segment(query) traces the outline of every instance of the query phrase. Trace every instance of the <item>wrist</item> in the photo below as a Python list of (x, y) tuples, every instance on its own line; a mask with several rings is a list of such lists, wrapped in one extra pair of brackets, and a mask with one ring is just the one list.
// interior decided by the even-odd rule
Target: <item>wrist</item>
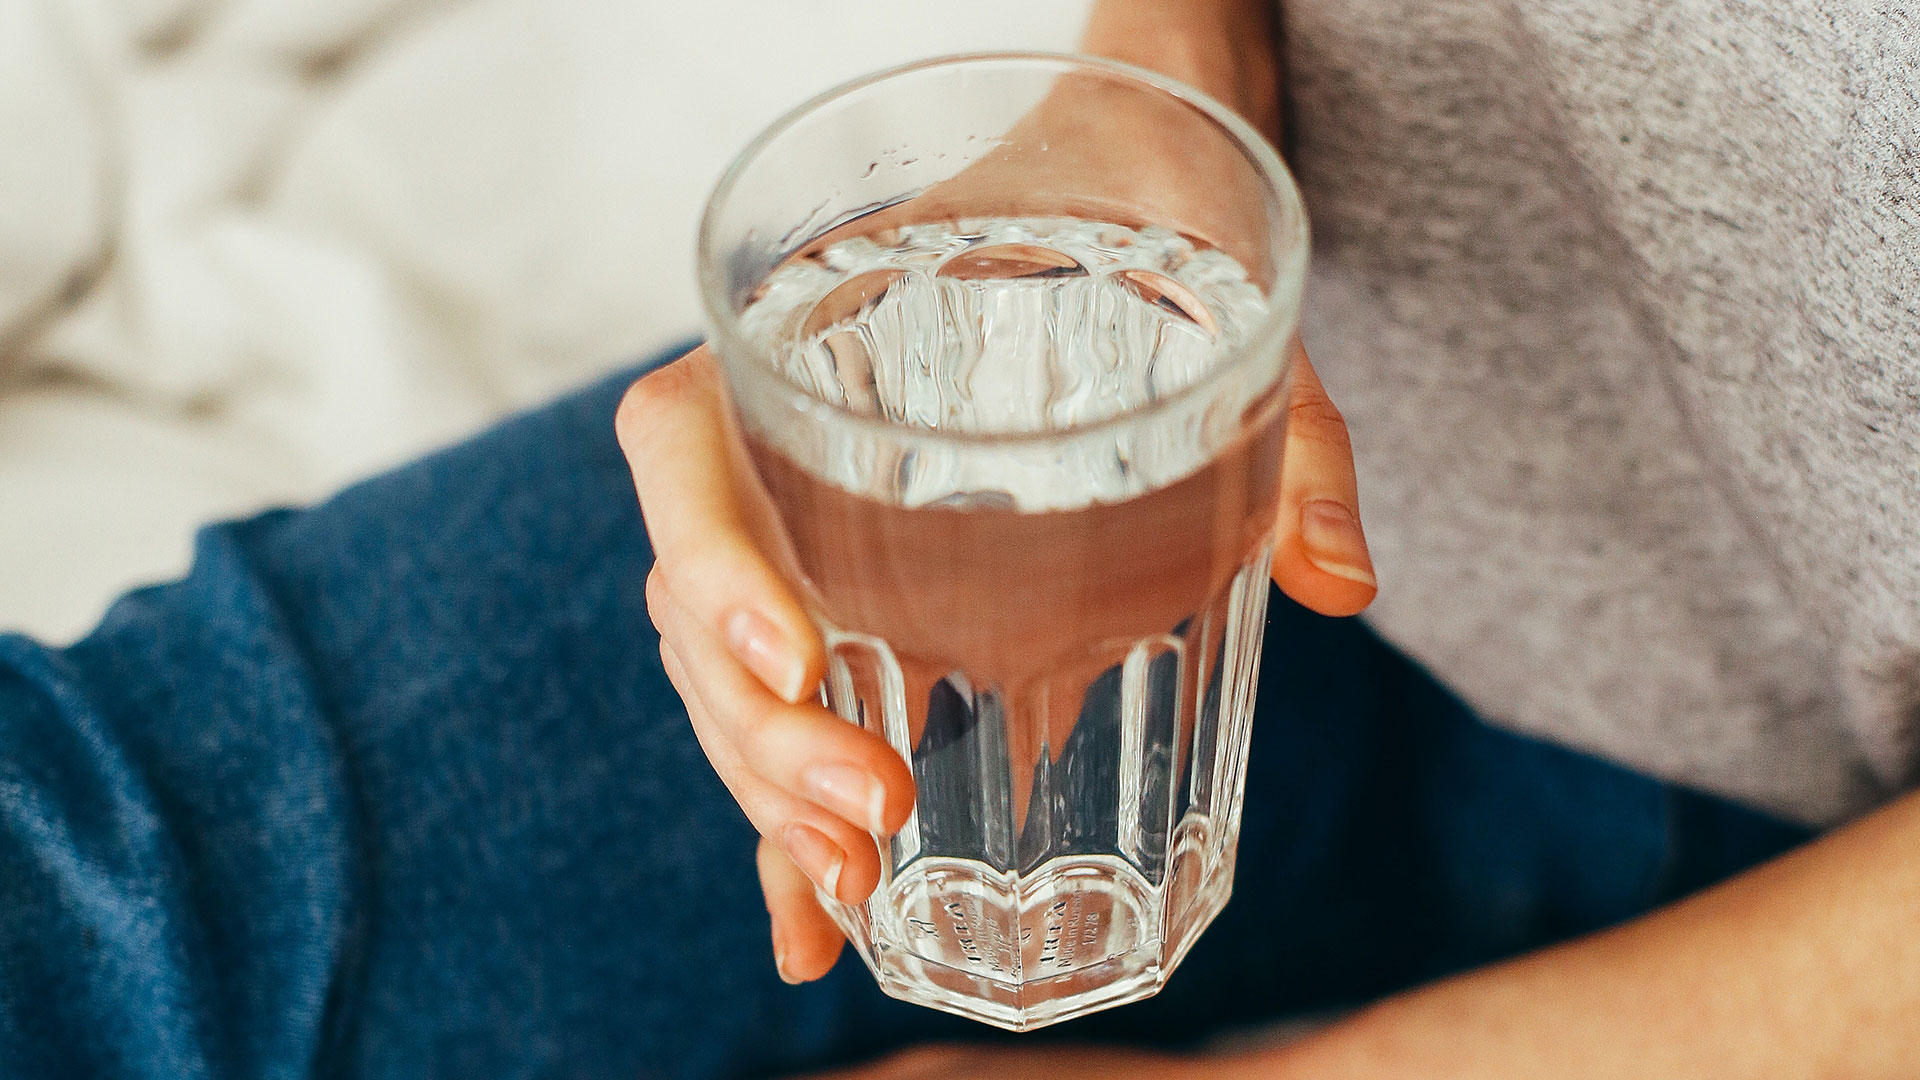
[(1131, 63), (1187, 83), (1243, 114), (1271, 138), (1277, 134), (1278, 86), (1273, 30), (1276, 8), (1274, 0), (1098, 0), (1080, 44), (1083, 52)]

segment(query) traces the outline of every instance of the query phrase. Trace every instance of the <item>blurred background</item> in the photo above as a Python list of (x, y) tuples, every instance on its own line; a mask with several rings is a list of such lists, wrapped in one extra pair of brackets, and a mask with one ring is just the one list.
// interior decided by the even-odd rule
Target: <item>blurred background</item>
[(305, 502), (700, 331), (692, 271), (693, 230), (706, 193), (731, 156), (765, 123), (805, 97), (853, 75), (916, 57), (990, 47), (1071, 48), (1089, 0), (0, 0), (0, 626), (63, 640), (85, 631), (117, 592), (184, 571), (196, 525), (276, 504)]

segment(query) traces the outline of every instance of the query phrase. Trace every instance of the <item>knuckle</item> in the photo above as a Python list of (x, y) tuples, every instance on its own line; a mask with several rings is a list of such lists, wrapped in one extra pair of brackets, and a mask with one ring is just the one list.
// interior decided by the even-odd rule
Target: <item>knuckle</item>
[(616, 435), (623, 446), (630, 446), (650, 427), (649, 420), (660, 410), (663, 393), (656, 378), (658, 371), (644, 377), (630, 385), (620, 400), (615, 416)]
[(726, 530), (716, 530), (716, 535), (706, 537), (700, 546), (684, 553), (670, 564), (661, 566), (663, 601), (677, 604), (694, 617), (718, 630), (723, 611), (752, 602), (764, 605), (770, 599), (767, 595), (767, 568), (762, 556), (741, 536)]
[(743, 703), (734, 711), (734, 715), (721, 721), (728, 727), (743, 757), (757, 771), (765, 769), (781, 752), (785, 743), (784, 710), (782, 706), (770, 701)]
[(1297, 394), (1289, 404), (1288, 413), (1290, 423), (1313, 428), (1330, 427), (1344, 429), (1345, 425), (1344, 417), (1332, 400), (1322, 393)]
[(702, 621), (703, 607), (701, 601), (711, 595), (711, 591), (703, 584), (714, 576), (706, 570), (706, 558), (690, 554), (669, 564), (662, 564), (657, 567), (659, 575), (658, 584), (651, 587), (648, 596), (650, 606), (657, 604), (662, 616), (678, 610), (682, 619), (691, 619), (696, 622)]
[(756, 777), (722, 778), (737, 804), (750, 823), (761, 836), (769, 838), (776, 836), (789, 820), (783, 800)]
[(702, 354), (698, 351), (658, 368), (635, 381), (623, 395), (615, 414), (615, 430), (620, 443), (630, 451), (644, 444), (650, 432), (659, 427), (661, 419), (692, 404), (704, 389), (710, 375), (705, 365), (696, 359)]
[(1297, 399), (1289, 405), (1288, 416), (1291, 435), (1314, 443), (1331, 447), (1346, 452), (1350, 447), (1350, 438), (1344, 418), (1332, 401), (1323, 395), (1312, 395)]

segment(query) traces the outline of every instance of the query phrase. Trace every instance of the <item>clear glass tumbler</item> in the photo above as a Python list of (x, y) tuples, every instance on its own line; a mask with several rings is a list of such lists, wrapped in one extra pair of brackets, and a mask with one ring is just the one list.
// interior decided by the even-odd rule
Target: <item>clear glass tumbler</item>
[(842, 717), (882, 736), (912, 765), (917, 808), (900, 834), (879, 840), (882, 882), (863, 906), (823, 900), (888, 994), (1024, 1031), (1154, 994), (1229, 897), (1266, 603), (1288, 380), (1308, 240), (1299, 194), (1273, 149), (1233, 113), (1189, 88), (1127, 65), (1051, 54), (985, 54), (921, 62), (856, 81), (803, 104), (756, 139), (726, 173), (708, 205), (699, 243), (699, 277), (740, 434), (742, 481), (766, 495), (767, 540), (809, 606), (830, 649), (824, 700)]

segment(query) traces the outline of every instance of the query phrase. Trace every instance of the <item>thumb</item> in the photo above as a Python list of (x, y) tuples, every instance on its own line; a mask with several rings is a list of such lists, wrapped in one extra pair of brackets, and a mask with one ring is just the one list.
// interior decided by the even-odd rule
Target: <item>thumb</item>
[(1276, 584), (1293, 600), (1318, 613), (1337, 616), (1354, 615), (1365, 609), (1377, 593), (1377, 581), (1359, 517), (1357, 483), (1348, 431), (1343, 417), (1327, 395), (1302, 346), (1294, 342), (1294, 369), (1283, 458), (1280, 506), (1272, 573)]

